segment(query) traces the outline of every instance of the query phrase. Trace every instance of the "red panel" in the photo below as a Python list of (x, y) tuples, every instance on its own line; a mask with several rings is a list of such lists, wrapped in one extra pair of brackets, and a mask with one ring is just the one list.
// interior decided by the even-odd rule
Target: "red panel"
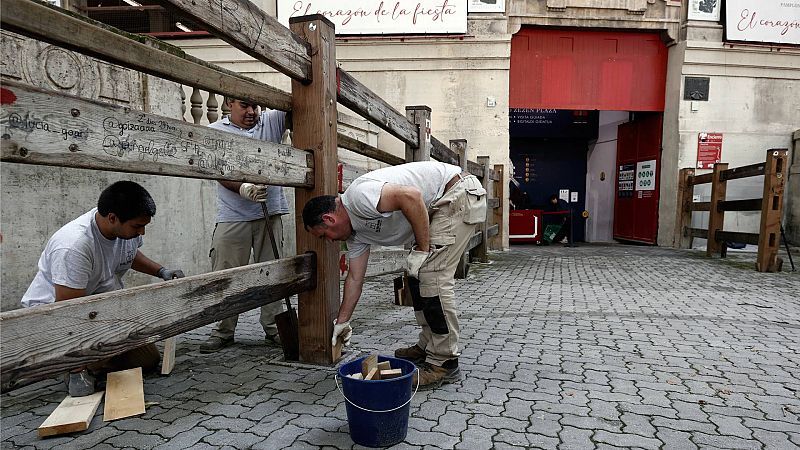
[(512, 37), (509, 102), (511, 108), (535, 108), (646, 111), (663, 111), (667, 60), (667, 49), (657, 34), (641, 32), (582, 31), (524, 28)]

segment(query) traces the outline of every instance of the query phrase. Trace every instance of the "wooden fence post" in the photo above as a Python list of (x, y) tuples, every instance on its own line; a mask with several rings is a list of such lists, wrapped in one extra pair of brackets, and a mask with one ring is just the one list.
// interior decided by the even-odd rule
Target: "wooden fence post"
[(499, 199), (500, 202), (499, 207), (493, 210), (493, 224), (498, 225), (498, 234), (494, 236), (490, 242), (492, 250), (503, 250), (504, 236), (505, 230), (503, 222), (503, 214), (506, 185), (504, 174), (504, 165), (500, 164), (495, 164), (494, 169), (495, 173), (498, 174), (499, 180), (494, 181), (494, 197)]
[(722, 253), (725, 242), (718, 242), (715, 237), (717, 231), (722, 231), (724, 223), (724, 211), (719, 211), (719, 206), (721, 202), (725, 201), (726, 193), (726, 181), (722, 180), (721, 175), (723, 171), (728, 169), (728, 163), (716, 163), (713, 169), (713, 173), (710, 204), (706, 255), (711, 256), (715, 253)]
[(417, 125), (419, 134), (418, 145), (416, 149), (406, 143), (406, 162), (425, 161), (430, 160), (431, 140), (431, 108), (423, 105), (417, 106), (406, 106), (406, 116), (409, 121)]
[[(314, 196), (335, 194), (337, 185), (337, 91), (334, 25), (321, 15), (290, 18), (290, 29), (310, 44), (312, 82), (307, 85), (292, 79), (293, 147), (314, 150), (314, 189), (296, 189), (295, 208), (297, 218), (301, 218), (305, 202)], [(339, 308), (339, 287), (340, 279), (338, 270), (339, 244), (316, 239), (300, 225), (296, 226), (297, 254), (311, 251), (317, 254), (316, 288), (298, 294), (300, 361), (328, 365), (340, 357), (341, 348), (331, 346), (333, 322)]]
[[(473, 255), (482, 262), (489, 262), (487, 253), (488, 243), (488, 236), (487, 232), (489, 216), (488, 210), (486, 220), (478, 225), (478, 230), (482, 235), (481, 243), (474, 249)], [(488, 156), (477, 156), (477, 162), (483, 167), (483, 172), (482, 183), (488, 194), (490, 188), (489, 184), (491, 180), (489, 179), (490, 159)]]
[[(459, 164), (461, 167), (463, 172), (467, 172), (467, 140), (463, 139), (449, 140), (450, 149), (459, 155)], [(460, 279), (466, 279), (469, 271), (469, 250), (465, 250), (456, 269), (455, 278)]]
[(761, 219), (759, 234), (758, 252), (756, 266), (756, 270), (760, 272), (776, 272), (780, 270), (781, 262), (777, 255), (780, 245), (780, 225), (783, 209), (783, 196), (786, 183), (788, 160), (788, 149), (770, 149), (767, 153), (764, 175), (764, 187), (763, 191)]
[(696, 170), (692, 168), (684, 168), (679, 171), (678, 192), (676, 209), (677, 211), (675, 229), (673, 241), (673, 247), (678, 248), (691, 248), (692, 242), (692, 237), (685, 232), (685, 228), (691, 226), (692, 211), (691, 206), (693, 202), (693, 186), (690, 182)]

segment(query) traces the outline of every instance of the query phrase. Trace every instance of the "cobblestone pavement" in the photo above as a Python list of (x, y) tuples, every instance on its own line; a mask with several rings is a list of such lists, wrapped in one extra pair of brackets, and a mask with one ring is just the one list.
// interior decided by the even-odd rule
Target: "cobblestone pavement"
[[(694, 252), (649, 247), (588, 245), (579, 247), (513, 247), (510, 252), (490, 254), (491, 264), (473, 266), (469, 279), (457, 283), (463, 341), (462, 382), (419, 393), (413, 398), (407, 439), (394, 448), (682, 449), (687, 448), (787, 449), (800, 447), (800, 273), (761, 274), (752, 270), (753, 255), (711, 260)], [(237, 331), (237, 346), (206, 356), (197, 351), (211, 328), (207, 327), (180, 336), (176, 368), (170, 377), (149, 376), (145, 381), (145, 401), (152, 402), (143, 416), (103, 423), (101, 406), (88, 432), (39, 440), (35, 430), (66, 394), (63, 384), (52, 379), (2, 395), (2, 448), (155, 448), (159, 449), (210, 448), (352, 448), (343, 400), (334, 383), (334, 368), (284, 364), (279, 348), (265, 346), (256, 313), (245, 314)], [(374, 352), (390, 353), (393, 349), (415, 342), (416, 328), (410, 308), (394, 307), (390, 276), (369, 280), (353, 322), (355, 333), (348, 359)]]

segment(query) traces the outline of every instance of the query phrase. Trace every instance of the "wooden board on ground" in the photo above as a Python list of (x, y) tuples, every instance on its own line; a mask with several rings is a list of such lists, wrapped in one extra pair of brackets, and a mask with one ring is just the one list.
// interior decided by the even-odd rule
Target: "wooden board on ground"
[(107, 377), (106, 397), (103, 421), (109, 421), (141, 414), (145, 413), (142, 373), (141, 366), (133, 369), (109, 373)]
[(80, 397), (75, 397), (67, 396), (41, 425), (38, 429), (38, 434), (40, 438), (62, 434), (84, 431), (88, 428), (103, 397), (104, 391), (100, 391), (88, 396)]
[(170, 337), (164, 341), (164, 345), (161, 369), (161, 375), (169, 375), (174, 368), (175, 360), (176, 341), (176, 337)]

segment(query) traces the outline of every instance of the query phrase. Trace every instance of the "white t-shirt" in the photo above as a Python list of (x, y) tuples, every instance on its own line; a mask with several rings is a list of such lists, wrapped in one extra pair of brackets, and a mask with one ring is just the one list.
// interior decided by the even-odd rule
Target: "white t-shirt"
[(436, 161), (423, 161), (388, 167), (370, 172), (355, 179), (340, 198), (350, 218), (353, 234), (347, 242), (349, 258), (354, 258), (366, 252), (372, 244), (388, 246), (409, 244), (414, 241), (413, 229), (402, 211), (382, 213), (377, 210), (383, 186), (387, 183), (419, 187), (430, 216), (432, 204), (443, 196), (446, 183), (462, 171), (460, 167)]
[(87, 295), (102, 293), (124, 288), (121, 278), (131, 266), (137, 252), (143, 241), (141, 235), (129, 240), (117, 239), (109, 240), (102, 235), (95, 220), (96, 207), (89, 211), (60, 228), (49, 240), (38, 262), (38, 272), (21, 300), (23, 306), (28, 307), (55, 302), (55, 284), (75, 289), (85, 289)]
[[(261, 113), (258, 123), (253, 128), (244, 129), (232, 123), (227, 117), (209, 125), (209, 127), (247, 137), (272, 142), (280, 142), (285, 128), (285, 112), (267, 109)], [(234, 192), (217, 183), (217, 223), (251, 221), (265, 218), (260, 204), (243, 198)], [(268, 185), (267, 190), (267, 204), (268, 215), (289, 214), (288, 203), (281, 186)]]

